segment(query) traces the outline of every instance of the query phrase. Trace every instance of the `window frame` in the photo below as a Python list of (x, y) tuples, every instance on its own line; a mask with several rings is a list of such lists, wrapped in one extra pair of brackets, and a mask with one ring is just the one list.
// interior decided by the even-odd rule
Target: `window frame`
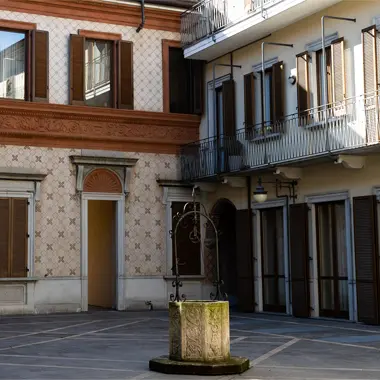
[[(332, 46), (330, 45), (325, 48), (326, 54), (326, 66), (327, 86), (327, 90), (328, 98), (326, 102), (322, 102), (324, 94), (323, 95), (322, 77), (323, 73), (321, 69), (321, 61), (323, 54), (322, 49), (320, 49), (315, 52), (316, 62), (316, 67), (315, 74), (316, 72), (317, 95), (317, 107), (321, 107), (326, 104), (329, 105), (333, 103), (333, 90), (332, 67)], [(329, 61), (327, 60), (329, 56)]]
[[(11, 199), (16, 199), (14, 198), (22, 199), (26, 199), (28, 203), (28, 226), (27, 249), (27, 257), (26, 264), (28, 269), (26, 278), (33, 277), (35, 271), (34, 266), (34, 255), (35, 233), (35, 194), (31, 192), (19, 191), (8, 191), (0, 190), (0, 198)], [(16, 280), (21, 279), (21, 277), (6, 277), (9, 279)], [(34, 187), (33, 181), (28, 183)]]
[(22, 102), (31, 100), (32, 96), (31, 94), (32, 90), (32, 78), (33, 74), (32, 69), (32, 31), (37, 30), (37, 24), (35, 23), (22, 22), (10, 20), (0, 20), (0, 31), (4, 31), (16, 33), (23, 33), (25, 36), (25, 76), (24, 99), (15, 99), (4, 97), (0, 97), (1, 100), (9, 100)]

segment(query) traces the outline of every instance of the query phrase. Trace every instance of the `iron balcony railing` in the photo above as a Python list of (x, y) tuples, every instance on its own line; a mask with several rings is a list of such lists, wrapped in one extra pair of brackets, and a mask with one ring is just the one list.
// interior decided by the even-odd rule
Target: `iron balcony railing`
[(248, 6), (245, 6), (246, 2), (243, 0), (202, 0), (183, 13), (181, 16), (181, 42), (184, 47), (188, 46), (202, 39), (213, 35), (220, 30), (242, 17), (261, 12), (264, 13), (266, 9), (285, 0), (252, 0)]
[(236, 131), (236, 135), (228, 136), (214, 137), (192, 143), (181, 147), (181, 167), (183, 180), (190, 181), (225, 174), (243, 171), (255, 170), (345, 152), (372, 145), (379, 144), (379, 102), (380, 98), (377, 92), (356, 97), (332, 104), (304, 111), (301, 115), (295, 114), (285, 117), (282, 121), (275, 123), (263, 123)]

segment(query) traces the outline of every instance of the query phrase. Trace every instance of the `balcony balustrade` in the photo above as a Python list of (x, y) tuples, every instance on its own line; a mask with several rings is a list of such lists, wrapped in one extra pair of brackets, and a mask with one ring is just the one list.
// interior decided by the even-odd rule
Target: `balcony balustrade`
[(213, 177), (219, 174), (228, 174), (256, 170), (339, 154), (350, 152), (354, 152), (360, 148), (366, 148), (380, 143), (379, 132), (379, 92), (353, 97), (339, 102), (311, 109), (298, 114), (293, 114), (276, 123), (267, 122), (237, 130), (235, 136), (227, 136), (213, 137), (181, 146), (181, 167), (183, 180), (190, 181)]

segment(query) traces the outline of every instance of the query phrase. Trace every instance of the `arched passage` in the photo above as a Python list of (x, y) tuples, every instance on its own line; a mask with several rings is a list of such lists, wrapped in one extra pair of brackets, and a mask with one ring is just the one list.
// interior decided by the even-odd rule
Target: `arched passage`
[(217, 219), (217, 227), (220, 234), (219, 237), (219, 265), (221, 278), (224, 282), (223, 289), (228, 295), (231, 308), (237, 306), (237, 273), (236, 250), (236, 208), (230, 200), (226, 199), (219, 199), (213, 207), (211, 214)]

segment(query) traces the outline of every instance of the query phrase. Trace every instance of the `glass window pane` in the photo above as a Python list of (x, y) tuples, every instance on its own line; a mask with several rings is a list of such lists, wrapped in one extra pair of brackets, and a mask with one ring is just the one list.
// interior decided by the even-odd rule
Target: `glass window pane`
[(283, 209), (279, 207), (276, 211), (276, 231), (277, 253), (277, 265), (278, 275), (285, 275), (284, 262), (284, 241), (283, 220)]
[(340, 310), (348, 312), (349, 308), (348, 303), (349, 303), (348, 296), (348, 281), (346, 280), (340, 280), (339, 283), (339, 296)]
[(320, 280), (320, 301), (321, 303), (320, 308), (324, 310), (334, 310), (334, 284), (333, 280)]
[(105, 41), (98, 41), (86, 40), (85, 51), (85, 77), (86, 81), (85, 86), (85, 99), (87, 105), (93, 106), (112, 107), (112, 88), (111, 81), (112, 59), (112, 43)]
[(345, 213), (345, 206), (342, 202), (342, 204), (336, 204), (335, 209), (335, 213), (336, 217), (335, 222), (335, 227), (337, 235), (336, 240), (337, 257), (338, 273), (339, 277), (347, 277), (348, 273), (347, 264), (346, 236)]
[(263, 262), (263, 275), (272, 275), (276, 274), (276, 236), (276, 227), (275, 223), (276, 209), (269, 209), (262, 212), (262, 240)]
[(25, 99), (25, 34), (5, 31), (0, 31), (0, 98), (19, 99)]
[(332, 209), (330, 204), (322, 204), (317, 207), (318, 223), (318, 240), (319, 262), (319, 276), (333, 276), (333, 251), (332, 228)]

